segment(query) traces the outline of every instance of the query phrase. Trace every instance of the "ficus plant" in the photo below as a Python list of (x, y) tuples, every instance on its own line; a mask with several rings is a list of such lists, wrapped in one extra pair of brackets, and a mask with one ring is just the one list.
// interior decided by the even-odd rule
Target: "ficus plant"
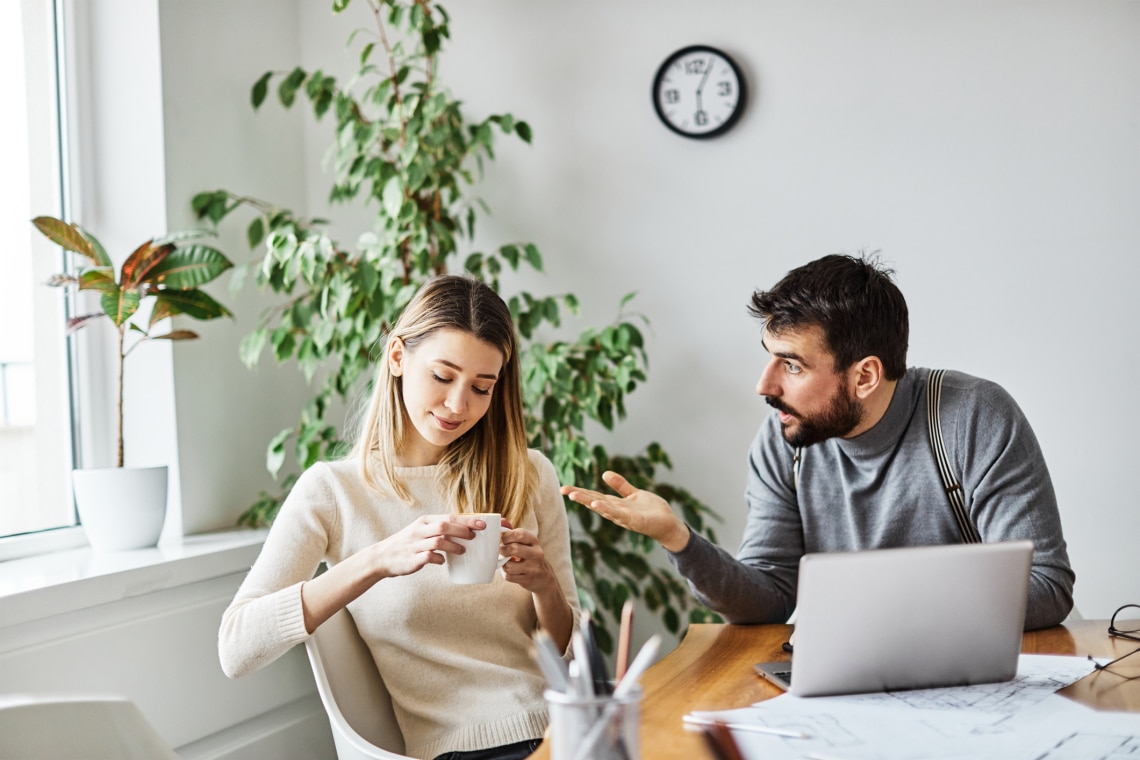
[[(646, 379), (648, 362), (638, 318), (624, 312), (632, 295), (623, 299), (613, 324), (584, 330), (571, 339), (543, 339), (561, 329), (563, 312), (578, 313), (575, 295), (503, 294), (499, 276), (524, 266), (541, 272), (543, 257), (533, 242), (508, 242), (491, 251), (471, 251), (481, 202), (467, 195), (493, 154), (496, 133), (531, 142), (531, 126), (509, 114), (492, 115), (478, 122), (467, 122), (456, 99), (439, 83), (438, 62), (441, 46), (450, 35), (449, 14), (431, 1), (366, 0), (371, 26), (353, 32), (347, 43), (359, 68), (346, 83), (321, 70), (268, 71), (252, 86), (252, 106), (261, 109), (275, 87), (276, 98), (287, 109), (306, 99), (316, 119), (331, 118), (336, 126), (329, 154), (334, 175), (329, 203), (357, 203), (373, 210), (375, 225), (348, 247), (333, 238), (323, 220), (303, 217), (266, 201), (224, 190), (202, 192), (192, 199), (196, 216), (217, 224), (241, 209), (253, 258), (236, 272), (238, 284), (250, 272), (259, 285), (282, 297), (241, 341), (241, 358), (251, 368), (267, 350), (280, 362), (294, 360), (317, 392), (300, 411), (297, 423), (279, 432), (268, 444), (267, 467), (277, 479), (291, 450), (300, 469), (344, 452), (342, 433), (328, 418), (333, 403), (354, 398), (369, 383), (380, 342), (421, 283), (435, 274), (463, 269), (505, 296), (523, 342), (522, 365), (529, 444), (549, 456), (562, 482), (604, 489), (600, 476), (607, 468), (623, 472), (636, 486), (651, 488), (672, 502), (693, 528), (716, 540), (708, 518), (720, 519), (686, 490), (657, 481), (658, 470), (672, 466), (666, 452), (654, 442), (635, 455), (614, 455), (587, 437), (588, 419), (610, 431), (625, 415), (625, 397)], [(574, 563), (582, 605), (600, 621), (599, 639), (608, 652), (623, 602), (634, 597), (676, 634), (686, 611), (690, 620), (714, 619), (710, 612), (693, 604), (684, 585), (669, 571), (648, 562), (652, 541), (617, 527), (568, 499)], [(246, 525), (270, 523), (297, 474), (281, 478), (282, 494), (265, 494), (239, 518)], [(349, 0), (334, 0), (333, 12), (344, 12)]]
[[(42, 215), (32, 220), (36, 228), (46, 237), (63, 248), (84, 257), (89, 264), (51, 277), (49, 285), (98, 292), (102, 310), (68, 319), (68, 333), (79, 330), (98, 318), (107, 318), (114, 324), (116, 336), (116, 467), (124, 467), (123, 411), (125, 359), (143, 342), (154, 340), (182, 341), (199, 337), (193, 330), (177, 329), (158, 334), (151, 332), (165, 319), (179, 314), (204, 321), (233, 314), (199, 287), (210, 282), (232, 266), (232, 262), (217, 249), (195, 242), (179, 245), (211, 234), (206, 231), (181, 232), (145, 241), (129, 255), (116, 273), (112, 260), (97, 238), (79, 225)], [(135, 317), (146, 301), (153, 304), (144, 327)]]

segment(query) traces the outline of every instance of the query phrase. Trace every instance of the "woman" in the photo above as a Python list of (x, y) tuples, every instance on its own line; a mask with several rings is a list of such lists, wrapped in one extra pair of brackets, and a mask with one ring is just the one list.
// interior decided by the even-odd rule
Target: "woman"
[[(223, 617), (219, 635), (219, 654), (225, 674), (235, 678), (264, 666), (307, 637), (336, 611), (347, 606), (390, 690), (409, 756), (453, 760), (512, 760), (530, 755), (545, 729), (544, 682), (530, 654), (533, 632), (541, 627), (566, 651), (578, 610), (566, 517), (554, 468), (541, 453), (526, 450), (518, 350), (509, 310), (494, 290), (468, 277), (441, 276), (424, 283), (389, 335), (370, 404), (351, 454), (343, 461), (315, 464), (302, 475), (283, 505), (259, 557)], [(500, 555), (510, 558), (492, 584), (455, 586), (448, 581), (445, 555), (464, 552), (461, 542), (487, 526), (476, 514), (494, 512), (503, 515)], [(321, 559), (330, 569), (313, 578)]]

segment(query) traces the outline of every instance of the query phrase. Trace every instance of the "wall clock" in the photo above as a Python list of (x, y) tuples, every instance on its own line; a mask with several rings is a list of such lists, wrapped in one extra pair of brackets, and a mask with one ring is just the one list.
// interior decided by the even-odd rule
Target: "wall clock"
[(732, 127), (743, 111), (745, 100), (745, 84), (739, 68), (729, 55), (718, 49), (703, 45), (694, 45), (679, 50), (670, 55), (657, 70), (652, 92), (655, 109), (662, 122), (673, 131), (689, 138), (709, 138), (722, 134)]

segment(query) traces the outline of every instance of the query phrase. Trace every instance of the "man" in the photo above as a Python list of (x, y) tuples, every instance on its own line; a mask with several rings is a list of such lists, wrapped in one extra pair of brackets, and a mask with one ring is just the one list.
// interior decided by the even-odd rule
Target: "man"
[(763, 345), (771, 356), (755, 390), (777, 411), (764, 421), (750, 449), (746, 496), (748, 515), (743, 540), (735, 558), (688, 528), (659, 496), (633, 487), (616, 472), (603, 475), (617, 496), (564, 485), (563, 493), (615, 523), (659, 541), (701, 602), (734, 623), (783, 622), (794, 610), (799, 559), (806, 553), (956, 543), (972, 533), (984, 542), (1031, 539), (1035, 546), (1025, 626), (1028, 631), (1061, 623), (1072, 607), (1073, 573), (1069, 564), (1053, 487), (1039, 444), (1025, 416), (1010, 396), (995, 383), (956, 372), (944, 373), (937, 415), (951, 468), (964, 498), (963, 522), (956, 520), (932, 450), (927, 405), (929, 369), (906, 367), (908, 312), (903, 295), (891, 279), (892, 271), (864, 258), (830, 255), (789, 272), (771, 291), (754, 293), (749, 311), (764, 323)]

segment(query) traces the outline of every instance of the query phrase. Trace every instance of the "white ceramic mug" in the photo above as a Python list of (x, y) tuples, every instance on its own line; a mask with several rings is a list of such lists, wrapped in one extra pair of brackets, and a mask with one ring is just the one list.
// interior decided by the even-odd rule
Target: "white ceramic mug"
[(509, 559), (499, 555), (500, 537), (506, 529), (501, 526), (501, 515), (494, 513), (482, 513), (474, 515), (486, 522), (486, 528), (475, 531), (475, 537), (471, 539), (455, 539), (465, 547), (466, 551), (462, 554), (446, 553), (450, 580), (455, 584), (483, 584), (491, 582), (497, 569), (501, 567)]

